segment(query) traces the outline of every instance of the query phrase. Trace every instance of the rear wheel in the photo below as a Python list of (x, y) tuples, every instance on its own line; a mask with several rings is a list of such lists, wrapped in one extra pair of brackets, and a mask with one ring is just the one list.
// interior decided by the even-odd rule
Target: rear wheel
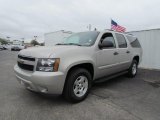
[(91, 86), (91, 82), (92, 78), (90, 73), (85, 69), (81, 68), (75, 68), (77, 69), (73, 69), (69, 74), (67, 78), (67, 79), (66, 83), (67, 82), (64, 89), (64, 93), (63, 93), (66, 99), (72, 102), (79, 102), (85, 99), (87, 96), (89, 92), (89, 90)]
[(138, 64), (137, 60), (133, 59), (132, 63), (128, 71), (128, 76), (131, 77), (135, 77), (137, 73)]

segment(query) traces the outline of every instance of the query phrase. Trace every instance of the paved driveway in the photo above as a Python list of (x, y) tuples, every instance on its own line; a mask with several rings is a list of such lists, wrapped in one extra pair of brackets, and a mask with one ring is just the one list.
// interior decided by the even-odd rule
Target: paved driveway
[(86, 100), (80, 103), (76, 104), (72, 104), (65, 101), (62, 97), (58, 96), (49, 96), (37, 94), (30, 92), (26, 90), (16, 81), (13, 70), (13, 67), (16, 62), (16, 57), (18, 52), (9, 51), (0, 51), (0, 120), (75, 120), (73, 119), (82, 120), (99, 120), (97, 119), (106, 120), (159, 120), (160, 118), (160, 76), (160, 72), (156, 71), (143, 70), (139, 70), (139, 73), (136, 78), (131, 79), (124, 76), (119, 77), (106, 82), (105, 83), (95, 84), (92, 89), (91, 92)]

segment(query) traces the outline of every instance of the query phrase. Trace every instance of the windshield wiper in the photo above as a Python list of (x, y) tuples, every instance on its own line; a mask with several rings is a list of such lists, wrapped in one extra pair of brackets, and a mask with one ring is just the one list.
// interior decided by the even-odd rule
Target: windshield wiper
[(58, 44), (54, 44), (57, 45), (66, 45), (63, 43), (56, 43)]
[(73, 45), (82, 46), (82, 45), (75, 43), (67, 43), (67, 45)]
[(58, 43), (55, 45), (73, 45), (82, 46), (82, 45), (75, 43)]

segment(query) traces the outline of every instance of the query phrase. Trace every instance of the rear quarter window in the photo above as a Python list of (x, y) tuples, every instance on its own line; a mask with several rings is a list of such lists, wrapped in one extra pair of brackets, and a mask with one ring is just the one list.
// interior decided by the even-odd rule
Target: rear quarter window
[(138, 40), (138, 38), (131, 36), (126, 36), (128, 40), (129, 41), (131, 46), (134, 48), (141, 48), (141, 46)]

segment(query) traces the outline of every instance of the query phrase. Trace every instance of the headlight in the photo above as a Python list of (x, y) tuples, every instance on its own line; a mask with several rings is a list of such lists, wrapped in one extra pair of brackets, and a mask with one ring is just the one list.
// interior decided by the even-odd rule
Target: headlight
[(60, 59), (58, 58), (39, 58), (37, 64), (36, 71), (52, 72), (54, 72), (58, 71), (59, 63), (60, 63)]

